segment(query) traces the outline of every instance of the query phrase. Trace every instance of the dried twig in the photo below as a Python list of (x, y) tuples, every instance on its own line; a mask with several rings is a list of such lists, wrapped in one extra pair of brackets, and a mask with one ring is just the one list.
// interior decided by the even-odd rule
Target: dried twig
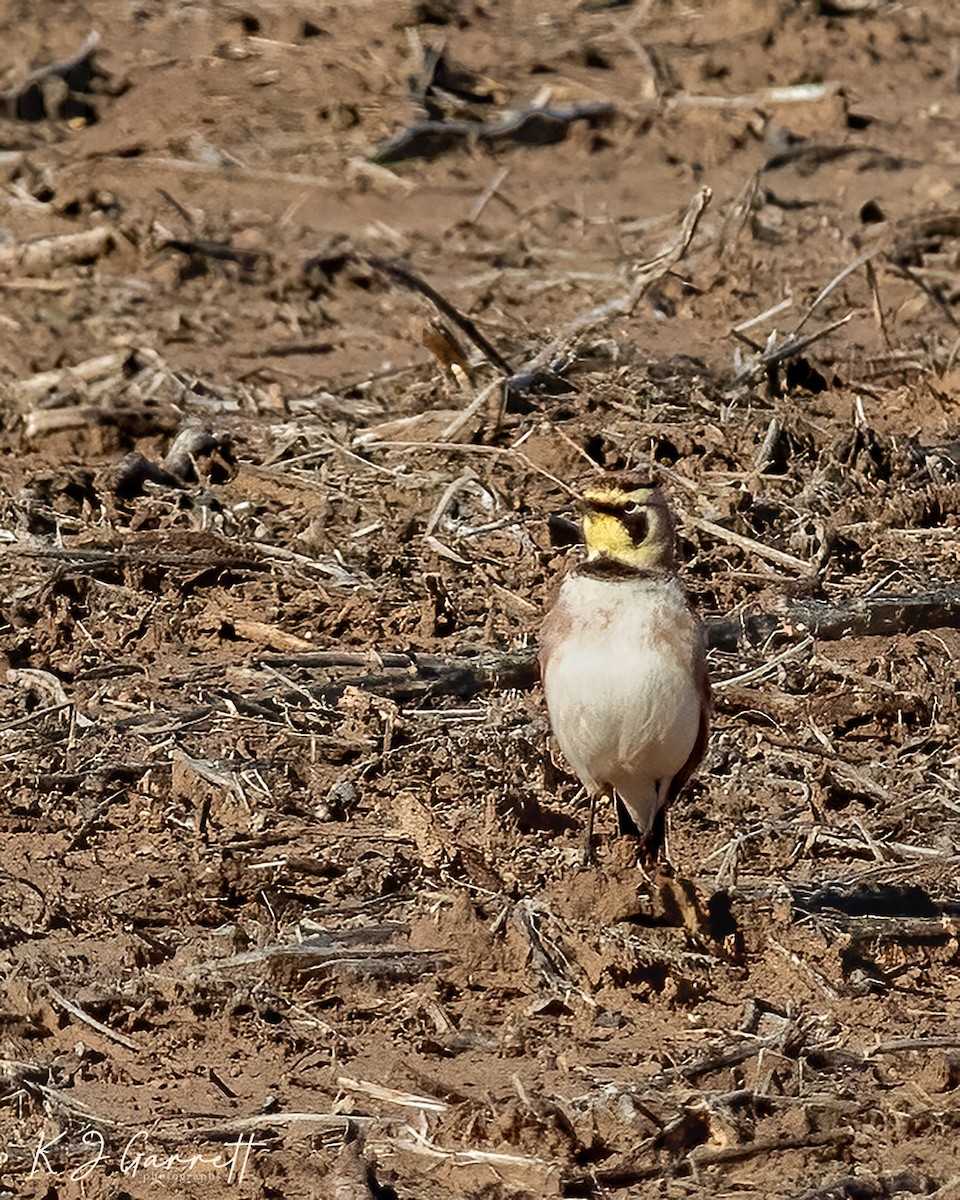
[(744, 320), (733, 327), (732, 333), (744, 333), (749, 329), (791, 308), (793, 304), (793, 297), (789, 296), (753, 317)]
[(449, 484), (442, 494), (426, 524), (424, 531), (426, 536), (434, 534), (440, 522), (446, 514), (457, 494), (467, 485), (476, 483), (476, 475), (469, 471), (460, 476)]
[(366, 1095), (378, 1100), (403, 1107), (415, 1108), (422, 1111), (441, 1112), (447, 1111), (449, 1107), (447, 1103), (435, 1097), (417, 1095), (367, 1081), (339, 1075), (336, 1080), (338, 1087)]
[(351, 574), (332, 557), (322, 560), (257, 541), (246, 542), (247, 549), (254, 552), (246, 554), (225, 540), (211, 538), (209, 544), (202, 549), (182, 548), (157, 540), (145, 539), (139, 544), (127, 540), (124, 544), (98, 547), (84, 546), (39, 546), (23, 541), (0, 543), (0, 559), (22, 557), (28, 559), (47, 560), (75, 571), (92, 573), (106, 567), (149, 565), (188, 570), (216, 567), (237, 570), (264, 571), (274, 561), (292, 563), (323, 576), (344, 587), (356, 587), (368, 581)]
[[(306, 691), (313, 703), (334, 704), (348, 687), (357, 687), (403, 704), (436, 696), (453, 696), (469, 699), (489, 689), (530, 689), (538, 676), (534, 651), (490, 652), (470, 658), (449, 658), (433, 655), (383, 655), (384, 671), (369, 672), (359, 677), (280, 692), (274, 687), (267, 691), (245, 696), (232, 694), (222, 700), (185, 710), (141, 713), (120, 719), (117, 728), (155, 733), (203, 720), (217, 713), (247, 712), (262, 719), (266, 715), (282, 716), (286, 710), (303, 708)], [(266, 655), (259, 658), (264, 665), (286, 667), (295, 665), (325, 667), (333, 665), (367, 666), (370, 660), (365, 655), (349, 656), (336, 651), (299, 655)]]
[(696, 95), (684, 93), (669, 98), (664, 102), (667, 109), (703, 108), (708, 109), (753, 109), (776, 105), (817, 102), (838, 93), (842, 85), (834, 80), (822, 83), (810, 83), (768, 88), (761, 92), (727, 96)]
[[(726, 1162), (738, 1161), (759, 1155), (766, 1156), (776, 1152), (842, 1144), (851, 1141), (854, 1135), (850, 1128), (797, 1137), (777, 1139), (758, 1139), (724, 1147), (701, 1145), (694, 1148), (681, 1162), (688, 1162), (696, 1168)], [(656, 1178), (663, 1178), (666, 1173), (663, 1164), (641, 1165), (634, 1161), (627, 1161), (617, 1165), (607, 1165), (583, 1175), (564, 1175), (564, 1194), (575, 1195), (599, 1195), (598, 1189), (621, 1189)]]
[(815, 570), (815, 564), (801, 559), (795, 556), (766, 545), (756, 540), (726, 529), (710, 521), (694, 517), (686, 521), (702, 532), (784, 567), (806, 573)]
[[(295, 1111), (280, 1111), (241, 1118), (224, 1123), (206, 1127), (201, 1130), (204, 1136), (213, 1139), (220, 1140), (251, 1130), (294, 1125), (316, 1125), (321, 1127), (346, 1130), (352, 1125), (368, 1125), (373, 1123), (375, 1118), (360, 1115)], [(182, 1120), (179, 1115), (170, 1119)]]
[(0, 727), (0, 734), (28, 725), (35, 725), (45, 717), (72, 709), (72, 703), (53, 705), (38, 709), (19, 718), (3, 723)]
[(521, 368), (520, 374), (534, 373), (544, 369), (568, 352), (573, 343), (583, 335), (619, 317), (631, 314), (650, 286), (675, 268), (687, 252), (703, 214), (711, 199), (711, 188), (705, 187), (699, 190), (689, 204), (678, 232), (657, 256), (637, 266), (631, 271), (632, 279), (626, 292), (579, 315), (547, 346)]
[(545, 947), (538, 923), (541, 912), (532, 900), (523, 900), (514, 905), (512, 912), (515, 925), (522, 933), (530, 948), (531, 962), (551, 989), (564, 996), (575, 994), (595, 1008), (595, 1002), (571, 981), (565, 977)]
[(678, 1077), (688, 1082), (692, 1082), (706, 1075), (741, 1065), (766, 1050), (779, 1050), (790, 1027), (785, 1023), (781, 1029), (765, 1038), (752, 1037), (738, 1045), (706, 1055), (692, 1062), (668, 1068), (662, 1073), (667, 1077)]
[(919, 1051), (939, 1049), (960, 1049), (960, 1034), (947, 1034), (945, 1035), (932, 1035), (928, 1037), (909, 1037), (888, 1039), (879, 1043), (870, 1050), (868, 1056), (914, 1051)]
[(106, 1128), (123, 1129), (124, 1123), (109, 1117), (103, 1116), (63, 1089), (30, 1081), (27, 1086), (29, 1091), (34, 1092), (42, 1098), (44, 1105), (50, 1112), (62, 1114), (71, 1120), (85, 1125), (92, 1124)]
[(754, 172), (743, 186), (726, 213), (721, 226), (716, 246), (717, 259), (722, 262), (730, 255), (737, 245), (740, 237), (747, 225), (755, 206), (760, 189), (760, 172)]
[(432, 286), (405, 265), (372, 255), (349, 252), (343, 256), (342, 265), (352, 262), (368, 266), (399, 286), (422, 295), (429, 299), (440, 312), (460, 328), (498, 369), (508, 375), (514, 374), (511, 365), (483, 334), (472, 320), (461, 312)]
[(926, 595), (910, 596), (873, 595), (835, 604), (818, 601), (795, 601), (778, 612), (772, 611), (742, 617), (706, 618), (709, 644), (719, 648), (733, 648), (742, 637), (752, 642), (762, 641), (774, 634), (787, 637), (811, 635), (822, 640), (916, 632), (923, 629), (960, 628), (960, 587), (947, 587)]
[[(332, 651), (259, 655), (257, 660), (266, 666), (323, 670), (340, 667), (364, 669), (360, 675), (319, 684), (304, 685), (288, 691), (271, 690), (242, 696), (234, 693), (227, 698), (187, 710), (141, 713), (117, 721), (117, 728), (155, 733), (198, 721), (219, 713), (249, 712), (257, 717), (303, 708), (306, 692), (314, 703), (334, 704), (347, 687), (355, 687), (388, 697), (401, 704), (444, 696), (468, 699), (489, 691), (532, 688), (538, 679), (536, 649), (512, 651), (491, 651), (469, 657), (388, 653), (377, 655)], [(960, 628), (960, 586), (925, 597), (860, 597), (843, 604), (799, 600), (775, 611), (706, 620), (707, 641), (712, 648), (732, 650), (742, 642), (759, 644), (773, 637), (826, 640), (940, 628)]]
[(482, 389), (466, 407), (466, 408), (436, 435), (439, 442), (452, 441), (470, 422), (476, 415), (483, 411), (488, 404), (494, 392), (504, 384), (504, 378), (497, 378), (494, 382)]
[(811, 345), (827, 336), (850, 321), (854, 315), (850, 313), (813, 333), (800, 338), (790, 334), (779, 346), (772, 338), (766, 349), (757, 356), (750, 356), (746, 362), (738, 371), (730, 385), (731, 390), (754, 378), (763, 371), (770, 373), (771, 369), (781, 362), (796, 355)]
[(711, 681), (714, 691), (734, 686), (739, 686), (763, 678), (772, 673), (782, 664), (807, 652), (814, 645), (814, 637), (807, 637), (797, 644), (789, 647), (762, 665), (737, 675)]
[(828, 998), (834, 1000), (838, 999), (840, 994), (833, 986), (822, 972), (783, 945), (771, 936), (767, 936), (767, 943), (788, 962), (795, 967), (798, 973), (809, 982), (813, 984)]
[(822, 288), (792, 332), (791, 338), (796, 339), (804, 326), (822, 302), (840, 283), (861, 266), (867, 263), (879, 253), (880, 247), (873, 247), (848, 264)]
[(950, 305), (941, 293), (940, 289), (931, 285), (923, 279), (917, 270), (905, 264), (895, 262), (888, 258), (888, 265), (892, 272), (911, 282), (930, 299), (934, 302), (953, 327), (960, 327), (960, 321), (954, 314)]
[(438, 450), (454, 453), (470, 453), (510, 459), (522, 464), (524, 468), (547, 479), (567, 495), (577, 498), (578, 494), (574, 488), (531, 459), (516, 447), (501, 447), (468, 443), (444, 442), (419, 442), (392, 440), (366, 443), (366, 449), (401, 450), (419, 451), (428, 450)]
[(896, 1200), (906, 1195), (924, 1196), (927, 1200), (956, 1200), (956, 1193), (938, 1190), (931, 1193), (932, 1181), (927, 1177), (918, 1175), (909, 1170), (895, 1174), (876, 1175), (861, 1173), (837, 1178), (825, 1185), (798, 1195), (794, 1200)]
[(47, 993), (53, 1002), (76, 1018), (107, 1038), (114, 1041), (135, 1053), (141, 1053), (143, 1048), (131, 1039), (105, 1025), (88, 1014), (79, 1006), (65, 997), (54, 987), (49, 982), (46, 986)]
[(696, 1147), (689, 1155), (689, 1160), (698, 1166), (740, 1161), (759, 1155), (767, 1156), (785, 1151), (848, 1144), (854, 1140), (855, 1132), (851, 1127), (793, 1137), (760, 1139), (741, 1144), (723, 1147), (703, 1146)]
[(112, 164), (125, 170), (145, 169), (151, 173), (166, 170), (189, 174), (228, 176), (235, 184), (268, 182), (318, 189), (339, 189), (343, 187), (343, 178), (328, 178), (302, 173), (250, 168), (235, 160), (214, 162), (147, 156), (110, 155)]
[(476, 200), (467, 217), (467, 223), (472, 224), (477, 221), (487, 204), (498, 191), (509, 173), (509, 167), (503, 167), (498, 170)]
[(408, 1138), (393, 1143), (399, 1148), (460, 1165), (487, 1165), (493, 1168), (519, 1168), (547, 1173), (552, 1166), (545, 1160), (526, 1155), (479, 1150), (448, 1149), (432, 1142), (422, 1134), (408, 1125), (406, 1131)]
[(236, 969), (271, 964), (274, 969), (297, 978), (315, 978), (321, 975), (340, 972), (385, 980), (411, 980), (421, 977), (425, 971), (438, 969), (448, 961), (442, 952), (389, 945), (405, 929), (396, 923), (362, 928), (330, 931), (314, 934), (297, 942), (274, 944), (223, 958), (210, 960), (197, 965), (194, 969), (203, 974), (217, 974)]
[(0, 247), (0, 271), (9, 272), (19, 271), (25, 274), (41, 274), (67, 264), (88, 262), (102, 256), (113, 246), (115, 238), (112, 230), (104, 225), (89, 230)]
[(866, 274), (872, 297), (874, 315), (887, 351), (892, 352), (893, 348), (886, 322), (876, 270), (872, 261), (867, 261), (866, 266)]
[(9, 385), (11, 392), (23, 406), (28, 406), (56, 389), (65, 389), (120, 375), (131, 361), (137, 359), (140, 351), (128, 349), (82, 361), (74, 365), (33, 375)]

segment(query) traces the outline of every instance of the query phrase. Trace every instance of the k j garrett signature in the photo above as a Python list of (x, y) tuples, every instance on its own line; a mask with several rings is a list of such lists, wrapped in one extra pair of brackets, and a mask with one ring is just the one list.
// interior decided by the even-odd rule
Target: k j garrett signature
[(151, 1174), (167, 1177), (195, 1178), (202, 1176), (232, 1184), (240, 1184), (244, 1179), (253, 1145), (253, 1135), (239, 1136), (235, 1141), (216, 1153), (204, 1153), (197, 1151), (156, 1152), (149, 1148), (149, 1134), (144, 1130), (134, 1133), (119, 1152), (108, 1147), (102, 1133), (96, 1128), (86, 1128), (81, 1134), (78, 1146), (75, 1140), (67, 1144), (65, 1134), (47, 1138), (42, 1132), (32, 1150), (31, 1178), (57, 1175), (66, 1177), (73, 1181), (85, 1181), (99, 1171), (115, 1169), (127, 1177)]

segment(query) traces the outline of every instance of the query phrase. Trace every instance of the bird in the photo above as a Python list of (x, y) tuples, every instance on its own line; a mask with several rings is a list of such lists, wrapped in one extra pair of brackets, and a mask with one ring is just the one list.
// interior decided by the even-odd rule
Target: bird
[(581, 503), (586, 554), (564, 577), (555, 603), (543, 620), (540, 641), (541, 676), (552, 730), (560, 749), (591, 798), (586, 846), (589, 857), (595, 804), (602, 795), (615, 800), (621, 832), (638, 834), (647, 861), (661, 861), (665, 854), (665, 812), (700, 763), (707, 747), (711, 701), (702, 623), (688, 601), (675, 571), (675, 525), (662, 491), (652, 482), (624, 479), (585, 488)]

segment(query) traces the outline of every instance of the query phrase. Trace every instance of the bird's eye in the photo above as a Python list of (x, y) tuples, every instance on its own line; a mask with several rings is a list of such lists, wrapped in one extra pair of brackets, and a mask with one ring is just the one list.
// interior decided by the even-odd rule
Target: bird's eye
[(622, 508), (622, 522), (630, 538), (636, 546), (640, 546), (646, 539), (649, 533), (648, 506), (639, 503), (631, 502)]

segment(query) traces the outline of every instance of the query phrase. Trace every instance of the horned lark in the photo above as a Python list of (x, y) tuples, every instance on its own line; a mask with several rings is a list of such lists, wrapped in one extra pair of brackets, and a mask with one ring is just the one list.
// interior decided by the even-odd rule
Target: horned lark
[(710, 700), (702, 625), (687, 601), (674, 570), (674, 523), (662, 493), (651, 484), (588, 488), (582, 501), (586, 558), (565, 576), (555, 605), (542, 626), (540, 659), (542, 678), (553, 731), (563, 753), (591, 796), (591, 821), (597, 795), (616, 796), (622, 832), (635, 827), (651, 856), (659, 856), (663, 847), (665, 810), (701, 761), (707, 742)]

